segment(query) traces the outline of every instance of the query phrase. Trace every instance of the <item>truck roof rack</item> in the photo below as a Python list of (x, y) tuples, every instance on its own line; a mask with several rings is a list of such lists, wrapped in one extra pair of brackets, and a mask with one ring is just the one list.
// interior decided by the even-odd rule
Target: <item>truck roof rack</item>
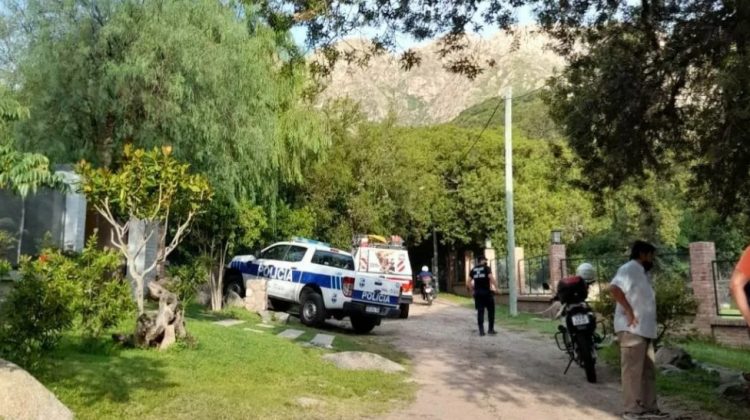
[(366, 247), (390, 249), (403, 249), (405, 248), (402, 237), (396, 235), (392, 235), (388, 238), (379, 235), (360, 234), (354, 235), (353, 242), (353, 247)]

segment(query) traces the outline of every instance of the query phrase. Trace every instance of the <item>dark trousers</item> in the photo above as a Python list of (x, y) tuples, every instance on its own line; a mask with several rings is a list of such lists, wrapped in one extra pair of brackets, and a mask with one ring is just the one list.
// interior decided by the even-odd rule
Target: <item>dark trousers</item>
[(474, 297), (475, 303), (475, 307), (477, 311), (477, 321), (480, 333), (484, 333), (484, 311), (487, 310), (489, 331), (494, 331), (495, 309), (495, 303), (493, 295), (489, 292), (475, 292)]

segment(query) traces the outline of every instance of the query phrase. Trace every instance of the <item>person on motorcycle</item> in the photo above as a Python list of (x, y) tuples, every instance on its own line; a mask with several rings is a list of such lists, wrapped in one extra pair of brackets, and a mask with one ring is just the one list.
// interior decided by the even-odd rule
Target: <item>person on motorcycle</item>
[(422, 290), (423, 295), (424, 297), (424, 292), (427, 285), (431, 283), (433, 279), (433, 275), (429, 270), (428, 266), (424, 265), (423, 267), (422, 265), (421, 271), (418, 275), (418, 277), (420, 281), (420, 286)]

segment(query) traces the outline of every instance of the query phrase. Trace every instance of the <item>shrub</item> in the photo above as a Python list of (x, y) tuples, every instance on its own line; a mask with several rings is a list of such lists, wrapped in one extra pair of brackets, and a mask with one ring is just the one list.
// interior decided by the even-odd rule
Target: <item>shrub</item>
[[(681, 277), (670, 277), (664, 276), (654, 283), (657, 308), (657, 323), (659, 327), (659, 334), (656, 341), (658, 342), (667, 334), (671, 332), (691, 318), (695, 316), (697, 308), (697, 302), (689, 288)], [(592, 303), (594, 310), (604, 318), (612, 332), (615, 307), (615, 302), (608, 289), (603, 287), (597, 300)]]
[(81, 255), (70, 255), (57, 251), (45, 250), (37, 261), (24, 260), (21, 266), (21, 279), (15, 286), (0, 310), (2, 317), (0, 323), (0, 354), (27, 367), (36, 364), (43, 353), (55, 347), (64, 331), (75, 325), (79, 326), (86, 340), (99, 337), (101, 333), (116, 325), (135, 309), (129, 285), (123, 278), (119, 268), (121, 264), (119, 255), (112, 251), (95, 249), (95, 240), (90, 240)]
[(104, 332), (118, 324), (135, 310), (135, 305), (131, 292), (132, 288), (124, 278), (120, 268), (122, 264), (120, 255), (114, 251), (108, 250), (98, 250), (95, 246), (96, 242), (93, 237), (88, 242), (82, 254), (75, 258), (75, 272), (69, 274), (77, 279), (80, 291), (74, 304), (76, 312), (79, 316), (79, 324), (87, 338), (97, 338)]
[(0, 280), (5, 279), (9, 274), (12, 269), (12, 266), (10, 262), (6, 260), (0, 258)]
[(200, 286), (207, 283), (209, 271), (212, 261), (209, 257), (199, 257), (191, 260), (187, 263), (182, 265), (170, 268), (169, 273), (171, 279), (167, 286), (168, 290), (176, 294), (182, 305), (181, 309), (184, 315), (184, 307), (190, 300), (194, 298)]
[(51, 278), (45, 270), (45, 262), (41, 260), (32, 262), (25, 258), (20, 265), (21, 277), (0, 309), (0, 353), (5, 358), (13, 361), (26, 368), (35, 366), (43, 353), (52, 349), (57, 345), (64, 330), (70, 327), (74, 319), (73, 303), (77, 289), (77, 285), (74, 279), (62, 277)]

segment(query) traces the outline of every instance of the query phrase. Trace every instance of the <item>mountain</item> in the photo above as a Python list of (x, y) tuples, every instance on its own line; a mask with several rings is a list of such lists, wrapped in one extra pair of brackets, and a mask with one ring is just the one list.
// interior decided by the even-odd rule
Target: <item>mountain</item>
[[(545, 80), (564, 65), (564, 60), (545, 47), (550, 39), (531, 28), (518, 28), (513, 35), (499, 33), (488, 39), (470, 38), (469, 53), (484, 62), (495, 61), (494, 67), (488, 67), (472, 81), (462, 75), (451, 73), (444, 69), (445, 59), (441, 60), (438, 54), (439, 44), (435, 42), (414, 49), (422, 58), (421, 64), (408, 71), (402, 70), (396, 56), (386, 54), (372, 58), (366, 67), (340, 62), (333, 70), (330, 81), (321, 96), (321, 101), (348, 97), (358, 102), (371, 120), (382, 120), (392, 110), (400, 123), (407, 125), (425, 125), (451, 121), (466, 109), (500, 95), (509, 86), (513, 87), (514, 95), (522, 95), (543, 85)], [(343, 50), (361, 41), (351, 40), (338, 47)]]

